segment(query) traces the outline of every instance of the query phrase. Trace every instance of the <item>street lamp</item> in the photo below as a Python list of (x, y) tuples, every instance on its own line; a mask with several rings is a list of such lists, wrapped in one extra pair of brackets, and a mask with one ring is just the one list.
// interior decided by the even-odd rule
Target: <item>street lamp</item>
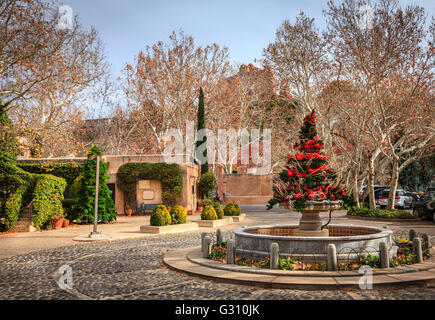
[(89, 238), (96, 238), (101, 237), (101, 232), (97, 232), (98, 218), (98, 206), (99, 186), (99, 174), (100, 160), (100, 156), (90, 155), (87, 160), (94, 160), (96, 157), (96, 178), (95, 193), (95, 197), (94, 218), (94, 224), (93, 231), (89, 234)]

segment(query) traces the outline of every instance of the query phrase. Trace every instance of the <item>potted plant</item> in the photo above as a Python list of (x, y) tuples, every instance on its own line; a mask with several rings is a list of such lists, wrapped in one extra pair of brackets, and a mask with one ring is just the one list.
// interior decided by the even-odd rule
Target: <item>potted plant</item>
[(59, 213), (54, 214), (51, 219), (52, 225), (52, 229), (57, 230), (62, 228), (64, 217), (63, 212), (59, 212)]
[(203, 200), (198, 200), (197, 209), (198, 211), (202, 211), (204, 206)]
[(62, 227), (65, 228), (69, 226), (69, 220), (68, 219), (64, 219), (63, 222)]
[(132, 214), (132, 210), (133, 209), (130, 208), (126, 209), (126, 214), (127, 216), (131, 216)]

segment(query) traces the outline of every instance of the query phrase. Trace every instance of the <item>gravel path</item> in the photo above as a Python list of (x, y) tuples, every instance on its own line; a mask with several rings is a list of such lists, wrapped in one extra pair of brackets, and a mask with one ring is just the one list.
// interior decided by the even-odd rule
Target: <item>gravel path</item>
[[(169, 270), (162, 264), (162, 255), (168, 250), (196, 246), (200, 243), (200, 233), (186, 233), (181, 235), (173, 235), (157, 236), (139, 240), (128, 240), (77, 245), (39, 251), (0, 260), (0, 300), (13, 299), (178, 299), (211, 299), (215, 300), (226, 299), (344, 299), (435, 299), (435, 288), (425, 288), (413, 287), (398, 289), (335, 291), (320, 290), (316, 291), (271, 289), (262, 289), (254, 287), (217, 283), (195, 278)], [(58, 285), (59, 274), (57, 270), (65, 264), (72, 268), (73, 276), (73, 290), (61, 290)]]

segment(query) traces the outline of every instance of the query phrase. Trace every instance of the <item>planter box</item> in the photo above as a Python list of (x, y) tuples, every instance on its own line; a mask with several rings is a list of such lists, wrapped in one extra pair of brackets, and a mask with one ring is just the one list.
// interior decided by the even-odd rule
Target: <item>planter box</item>
[(148, 225), (142, 226), (140, 228), (140, 233), (158, 234), (162, 234), (177, 233), (182, 232), (193, 231), (198, 229), (198, 224), (196, 223), (188, 223), (184, 224), (181, 224), (165, 226), (152, 226)]
[(234, 216), (230, 217), (232, 218), (234, 223), (241, 222), (245, 220), (246, 216), (246, 214), (242, 214), (244, 213), (240, 214), (239, 216)]
[(233, 223), (233, 217), (229, 217), (225, 218), (216, 220), (194, 220), (191, 222), (197, 223), (199, 227), (202, 227), (213, 228), (221, 226), (226, 225)]

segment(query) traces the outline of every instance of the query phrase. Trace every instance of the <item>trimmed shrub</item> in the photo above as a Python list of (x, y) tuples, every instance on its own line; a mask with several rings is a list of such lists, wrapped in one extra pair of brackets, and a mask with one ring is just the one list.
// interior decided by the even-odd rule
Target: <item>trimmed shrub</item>
[(202, 174), (201, 179), (200, 177), (199, 188), (200, 192), (207, 197), (209, 197), (210, 192), (215, 190), (217, 186), (217, 183), (216, 178), (213, 173), (209, 172), (205, 172), (207, 173)]
[(172, 224), (182, 224), (187, 223), (187, 215), (186, 211), (183, 206), (179, 205), (175, 205), (177, 206), (172, 207), (170, 213), (172, 221)]
[(52, 216), (59, 216), (63, 214), (63, 208), (62, 203), (63, 197), (63, 193), (66, 187), (66, 181), (62, 178), (57, 177), (50, 175), (38, 175), (33, 193), (33, 211), (32, 220), (35, 227), (41, 229), (48, 227), (50, 225)]
[(117, 174), (117, 186), (123, 191), (125, 198), (125, 204), (128, 206), (134, 206), (136, 199), (136, 183), (140, 180), (157, 180), (161, 181), (162, 191), (162, 202), (168, 206), (173, 206), (180, 201), (183, 187), (183, 180), (180, 167), (178, 164), (157, 163), (127, 163), (119, 167)]
[(217, 215), (218, 219), (223, 219), (224, 217), (224, 212), (221, 205), (218, 201), (215, 201), (213, 204), (213, 208), (214, 208)]
[(224, 215), (227, 216), (238, 216), (241, 214), (241, 210), (239, 206), (237, 204), (233, 203), (229, 203), (225, 206), (224, 211)]
[(201, 213), (201, 220), (217, 220), (218, 218), (218, 217), (214, 208), (210, 205), (209, 205), (205, 207)]
[(162, 226), (171, 225), (172, 221), (171, 215), (170, 214), (165, 205), (159, 205), (154, 208), (150, 218), (150, 222), (151, 226)]

